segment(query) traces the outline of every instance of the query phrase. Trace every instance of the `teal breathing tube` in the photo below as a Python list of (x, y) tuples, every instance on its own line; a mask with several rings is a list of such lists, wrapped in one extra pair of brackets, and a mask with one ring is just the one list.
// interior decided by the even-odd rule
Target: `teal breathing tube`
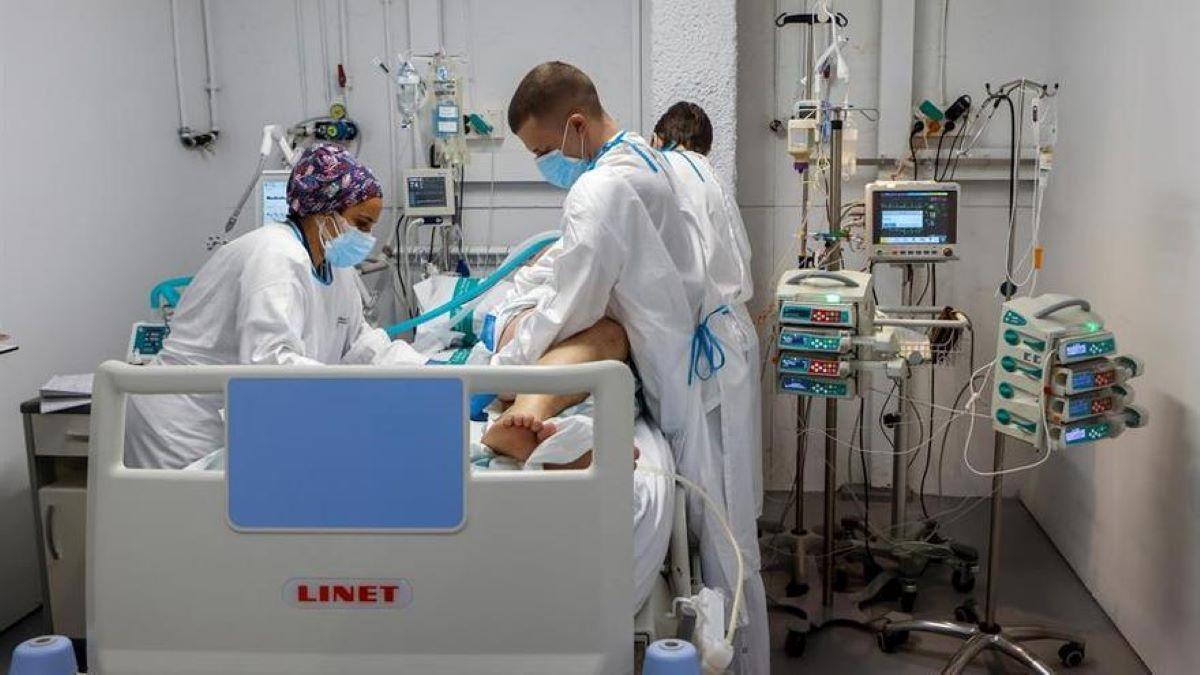
[(536, 236), (527, 241), (516, 254), (509, 256), (502, 265), (482, 280), (480, 284), (461, 294), (452, 298), (445, 303), (429, 311), (405, 321), (391, 326), (385, 329), (389, 336), (394, 338), (415, 328), (433, 319), (453, 311), (476, 300), (517, 269), (560, 238), (559, 232), (548, 232)]

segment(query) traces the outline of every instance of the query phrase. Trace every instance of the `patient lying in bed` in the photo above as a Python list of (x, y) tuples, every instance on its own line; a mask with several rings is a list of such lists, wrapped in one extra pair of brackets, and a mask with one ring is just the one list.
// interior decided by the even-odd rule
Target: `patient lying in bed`
[[(470, 460), (474, 472), (586, 468), (590, 463), (594, 423), (592, 399), (588, 397), (558, 412), (555, 416), (535, 424), (506, 413), (506, 403), (494, 403), (488, 422), (472, 422)], [(654, 474), (635, 472), (633, 476), (634, 597), (633, 611), (637, 610), (649, 595), (662, 568), (670, 543), (675, 497), (673, 480)], [(666, 439), (651, 420), (639, 416), (635, 422), (633, 451), (640, 454), (639, 463), (656, 467), (669, 474), (674, 472), (674, 460)], [(535, 447), (524, 460), (496, 452), (482, 442), (489, 431), (515, 428), (534, 437)], [(433, 345), (436, 350), (424, 355), (424, 365), (444, 365), (488, 362), (488, 353), (482, 345), (475, 345), (474, 349), (447, 349), (448, 345)], [(187, 469), (217, 471), (225, 470), (225, 451), (221, 449), (190, 465)], [(390, 365), (423, 365), (417, 362)]]
[[(525, 393), (492, 403), (487, 422), (472, 423), (472, 464), (475, 470), (529, 470), (584, 469), (591, 464), (594, 422), (591, 397), (586, 393), (567, 395)], [(638, 471), (634, 474), (635, 610), (650, 592), (669, 547), (675, 490), (673, 479)], [(486, 363), (491, 355), (485, 346), (501, 345), (510, 338), (519, 317), (507, 322), (503, 334), (495, 334), (496, 321), (490, 322), (477, 307), (471, 319), (419, 327), (414, 342), (418, 349), (443, 348), (475, 343), (470, 351), (444, 352), (431, 359), (430, 363)], [(606, 360), (627, 361), (630, 349), (624, 328), (611, 319), (603, 319), (591, 327), (554, 344), (537, 362), (541, 365), (564, 365)], [(635, 427), (634, 453), (640, 453), (640, 463), (674, 473), (673, 455), (664, 437), (649, 418), (639, 417)], [(502, 315), (509, 311), (512, 298), (520, 295), (518, 286), (490, 290), (481, 304)], [(431, 298), (422, 303), (432, 306), (436, 301)]]

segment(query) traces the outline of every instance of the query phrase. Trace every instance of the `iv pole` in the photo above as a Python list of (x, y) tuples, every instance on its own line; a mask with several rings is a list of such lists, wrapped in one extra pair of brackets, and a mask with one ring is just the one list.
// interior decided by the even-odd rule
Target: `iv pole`
[[(1064, 642), (1058, 653), (1065, 666), (1078, 666), (1085, 657), (1085, 643), (1081, 637), (1058, 629), (1041, 626), (1017, 626), (1001, 627), (996, 620), (996, 581), (999, 575), (1000, 539), (1002, 520), (1005, 448), (1005, 436), (997, 430), (994, 434), (993, 470), (991, 490), (987, 576), (985, 582), (984, 617), (976, 623), (923, 620), (915, 620), (886, 623), (878, 634), (879, 647), (886, 652), (891, 652), (907, 641), (910, 632), (924, 632), (960, 638), (965, 642), (942, 670), (942, 675), (958, 675), (977, 656), (986, 650), (993, 649), (1008, 655), (1039, 675), (1051, 675), (1054, 671), (1038, 656), (1026, 648), (1023, 643), (1039, 640), (1052, 640)], [(1015, 223), (1016, 195), (1018, 189), (1020, 150), (1018, 146), (1010, 167), (1010, 186), (1011, 195), (1009, 216), (1010, 228)], [(1050, 90), (1049, 86), (1027, 80), (1018, 80), (1002, 86), (1000, 90), (1015, 86), (1040, 89), (1044, 95)], [(1013, 298), (1017, 289), (1007, 278), (1001, 288), (1005, 303)], [(1012, 269), (1016, 237), (1009, 237), (1006, 257), (1008, 270)]]

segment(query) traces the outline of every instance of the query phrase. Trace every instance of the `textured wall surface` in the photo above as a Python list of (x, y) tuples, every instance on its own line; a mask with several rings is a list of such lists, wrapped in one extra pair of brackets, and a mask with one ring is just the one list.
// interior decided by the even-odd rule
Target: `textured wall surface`
[(736, 177), (735, 149), (737, 138), (736, 110), (737, 94), (737, 33), (735, 0), (650, 0), (651, 8), (650, 36), (651, 72), (651, 96), (649, 118), (654, 121), (673, 103), (680, 100), (689, 100), (699, 104), (706, 110), (714, 126), (714, 142), (711, 157), (716, 167), (731, 185)]

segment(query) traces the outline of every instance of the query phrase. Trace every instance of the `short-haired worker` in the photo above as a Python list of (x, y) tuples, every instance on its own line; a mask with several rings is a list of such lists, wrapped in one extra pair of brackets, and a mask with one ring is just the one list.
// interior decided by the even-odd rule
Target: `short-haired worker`
[[(603, 326), (615, 321), (627, 334), (630, 358), (639, 377), (647, 410), (669, 439), (680, 472), (706, 489), (727, 511), (746, 565), (743, 583), (747, 624), (739, 632), (733, 672), (766, 674), (769, 668), (765, 597), (761, 579), (753, 496), (736, 486), (748, 484), (751, 462), (727, 458), (721, 449), (720, 406), (709, 412), (704, 395), (714, 364), (694, 379), (693, 339), (713, 308), (714, 284), (708, 279), (697, 219), (676, 193), (676, 176), (664, 157), (637, 134), (623, 130), (604, 110), (591, 79), (576, 67), (556, 61), (536, 66), (521, 81), (511, 99), (508, 124), (535, 156), (545, 180), (569, 191), (563, 203), (562, 238), (541, 259), (518, 275), (518, 293), (499, 311), (496, 331), (501, 337), (493, 363), (532, 364), (564, 338), (587, 338), (598, 322)], [(737, 580), (736, 558), (717, 521), (695, 495), (689, 495), (689, 523), (700, 540), (704, 582), (731, 595)], [(538, 440), (530, 427), (497, 424), (483, 442), (498, 452), (527, 457)], [(543, 420), (555, 413), (548, 397), (519, 396), (506, 414)]]
[(756, 516), (762, 513), (761, 383), (758, 339), (753, 320), (746, 306), (753, 295), (753, 280), (751, 274), (751, 249), (739, 208), (707, 156), (713, 144), (713, 127), (704, 109), (693, 102), (680, 101), (669, 107), (656, 123), (652, 141), (676, 171), (678, 193), (696, 215), (704, 239), (708, 275), (716, 287), (720, 302), (730, 308), (729, 335), (721, 335), (726, 361), (716, 381), (720, 389), (722, 446), (728, 457), (748, 456), (753, 462), (750, 490), (754, 494)]

